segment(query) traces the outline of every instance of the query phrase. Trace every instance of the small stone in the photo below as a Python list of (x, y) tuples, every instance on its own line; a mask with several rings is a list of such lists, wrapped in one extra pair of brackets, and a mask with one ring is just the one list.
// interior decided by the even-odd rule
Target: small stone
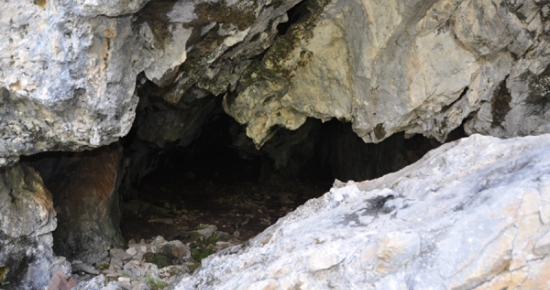
[(229, 242), (219, 241), (217, 242), (216, 243), (216, 248), (218, 251), (227, 248), (234, 246), (234, 244)]
[(114, 258), (111, 258), (111, 263), (110, 263), (112, 268), (117, 269), (121, 269), (123, 266), (123, 262), (120, 258), (116, 257), (112, 257)]
[(49, 285), (47, 289), (50, 290), (69, 290), (76, 286), (77, 284), (72, 277), (68, 276), (64, 273), (62, 271), (58, 270), (53, 276), (50, 281)]
[(105, 283), (105, 276), (103, 275), (99, 275), (95, 277), (88, 281), (83, 281), (77, 284), (77, 286), (72, 290), (77, 290), (96, 289), (101, 289), (104, 287)]
[(128, 277), (120, 276), (122, 277), (118, 277), (118, 281), (121, 282), (127, 282), (129, 283), (131, 279)]
[(170, 203), (169, 202), (165, 202), (164, 205), (165, 208), (170, 209), (171, 207)]
[(150, 286), (147, 284), (143, 282), (140, 282), (138, 283), (131, 288), (131, 290), (151, 290)]
[(217, 227), (213, 225), (205, 225), (201, 224), (195, 232), (196, 232), (200, 235), (204, 236), (205, 238), (209, 238), (213, 233), (217, 231)]
[(174, 281), (176, 277), (180, 275), (188, 272), (188, 270), (186, 266), (180, 265), (172, 265), (163, 268), (159, 270), (159, 278), (163, 283), (170, 284)]
[(238, 237), (240, 236), (240, 232), (238, 231), (234, 231), (233, 236), (237, 238)]
[(132, 278), (137, 278), (150, 277), (154, 279), (158, 279), (158, 266), (154, 264), (150, 263), (142, 262), (136, 260), (132, 260), (124, 265), (124, 269), (125, 273), (129, 275)]
[(172, 264), (170, 258), (165, 255), (158, 253), (147, 253), (143, 255), (143, 261), (149, 263), (151, 263), (157, 265), (159, 269), (168, 266)]
[(75, 272), (84, 272), (90, 274), (96, 275), (100, 274), (100, 271), (99, 271), (94, 267), (90, 265), (83, 263), (79, 261), (73, 261), (72, 265), (71, 263), (72, 271)]
[(135, 248), (131, 247), (127, 249), (126, 252), (127, 254), (131, 256), (135, 256), (137, 254), (137, 250)]
[(160, 236), (156, 236), (151, 242), (151, 244), (156, 246), (157, 245), (163, 244), (167, 242), (163, 237), (159, 235)]
[(119, 259), (124, 262), (129, 261), (132, 257), (132, 256), (122, 249), (111, 249), (109, 252), (111, 257)]
[(186, 258), (190, 256), (190, 252), (188, 248), (181, 241), (177, 240), (173, 241), (167, 242), (157, 246), (157, 252), (165, 255), (173, 259), (181, 259)]

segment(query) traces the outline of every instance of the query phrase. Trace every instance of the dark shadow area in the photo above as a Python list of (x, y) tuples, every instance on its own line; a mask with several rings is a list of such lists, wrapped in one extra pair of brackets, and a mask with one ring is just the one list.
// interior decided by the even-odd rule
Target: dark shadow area
[[(408, 138), (402, 133), (394, 134), (379, 144), (366, 144), (353, 132), (351, 124), (333, 120), (324, 123), (316, 119), (309, 119), (299, 129), (292, 131), (281, 128), (275, 128), (271, 139), (258, 150), (246, 135), (246, 128), (224, 113), (219, 97), (202, 100), (197, 106), (207, 104), (209, 109), (195, 109), (194, 104), (168, 107), (162, 102), (147, 99), (142, 103), (133, 129), (119, 144), (105, 154), (120, 154), (99, 164), (99, 157), (90, 158), (92, 153), (47, 153), (21, 158), (24, 163), (37, 169), (48, 187), (53, 189), (54, 200), (59, 208), (68, 200), (80, 207), (77, 201), (89, 194), (97, 195), (101, 200), (116, 199), (96, 210), (106, 216), (96, 227), (102, 229), (104, 221), (113, 222), (113, 229), (118, 229), (118, 208), (121, 212), (120, 225), (122, 236), (127, 240), (149, 239), (161, 234), (166, 240), (180, 239), (184, 233), (203, 225), (215, 225), (220, 231), (227, 232), (236, 242), (246, 240), (256, 235), (285, 215), (310, 199), (318, 197), (329, 190), (335, 179), (362, 181), (376, 178), (414, 163), (430, 150), (441, 145), (435, 140), (418, 135)], [(448, 142), (465, 136), (461, 127), (449, 135)], [(82, 181), (75, 189), (65, 185), (68, 178)], [(98, 181), (114, 175), (117, 179), (106, 185)], [(83, 160), (78, 172), (68, 165), (77, 164)], [(75, 194), (69, 198), (55, 191), (70, 192)], [(181, 139), (171, 137), (178, 134), (182, 131)], [(85, 172), (90, 168), (99, 172)], [(60, 215), (60, 226), (65, 219)], [(160, 139), (167, 136), (173, 141)]]
[(287, 32), (291, 25), (298, 23), (306, 19), (310, 15), (310, 11), (307, 8), (307, 1), (301, 1), (292, 8), (287, 12), (288, 18), (289, 19), (287, 22), (281, 23), (277, 26), (277, 29), (280, 35), (284, 35)]
[[(194, 229), (202, 224), (210, 224), (242, 241), (251, 238), (306, 201), (320, 196), (329, 190), (335, 179), (359, 181), (376, 178), (414, 163), (430, 150), (441, 144), (434, 139), (430, 139), (417, 135), (407, 139), (403, 133), (395, 134), (379, 144), (366, 144), (352, 131), (351, 124), (333, 120), (323, 123), (319, 120), (310, 119), (295, 132), (278, 128), (271, 139), (259, 151), (245, 134), (245, 128), (220, 110), (214, 110), (195, 140), (186, 147), (170, 146), (168, 150), (153, 152), (158, 158), (156, 170), (146, 175), (132, 190), (133, 194), (124, 196), (121, 230), (127, 239), (146, 239), (159, 234), (168, 239), (176, 239), (182, 233)], [(451, 135), (453, 140), (464, 135), (459, 129)]]

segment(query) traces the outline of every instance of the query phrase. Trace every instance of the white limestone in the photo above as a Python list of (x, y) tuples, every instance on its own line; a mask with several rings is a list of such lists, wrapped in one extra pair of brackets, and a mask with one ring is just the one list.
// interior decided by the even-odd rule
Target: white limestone
[(372, 181), (339, 183), (321, 198), (311, 200), (244, 245), (228, 249), (203, 260), (203, 266), (193, 275), (184, 277), (175, 289), (291, 289), (295, 287), (306, 289), (494, 289), (521, 287), (528, 289), (546, 289), (550, 287), (549, 222), (542, 219), (549, 202), (545, 197), (550, 180), (550, 135), (502, 140), (496, 138), (474, 135), (468, 138), (444, 145), (430, 152), (418, 162), (402, 170)]

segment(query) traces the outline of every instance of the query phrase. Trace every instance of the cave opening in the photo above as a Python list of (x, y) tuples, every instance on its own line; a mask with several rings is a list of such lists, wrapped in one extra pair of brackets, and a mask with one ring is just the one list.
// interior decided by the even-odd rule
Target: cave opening
[[(241, 242), (255, 236), (280, 218), (312, 198), (319, 197), (330, 189), (335, 179), (360, 181), (375, 178), (400, 169), (418, 160), (428, 151), (440, 145), (437, 141), (418, 135), (408, 138), (402, 133), (395, 134), (379, 144), (367, 144), (353, 132), (351, 124), (334, 119), (326, 122), (311, 118), (297, 130), (292, 131), (281, 128), (275, 128), (271, 139), (258, 150), (245, 133), (246, 129), (223, 111), (220, 98), (213, 97), (215, 103), (192, 140), (184, 146), (173, 144), (164, 144), (161, 150), (153, 143), (147, 143), (150, 164), (154, 164), (146, 174), (141, 174), (121, 190), (122, 202), (121, 230), (125, 238), (137, 241), (160, 235), (169, 240), (182, 238), (182, 234), (205, 225), (213, 225), (230, 236), (233, 241)], [(139, 136), (137, 129), (123, 142), (128, 155)]]
[[(54, 233), (54, 252), (67, 258), (97, 263), (105, 258), (96, 251), (106, 244), (117, 247), (123, 246), (129, 241), (149, 241), (158, 235), (167, 240), (188, 241), (189, 233), (205, 227), (213, 226), (222, 234), (224, 240), (231, 244), (241, 243), (253, 237), (308, 200), (320, 196), (329, 190), (335, 179), (361, 181), (376, 178), (414, 163), (430, 150), (442, 144), (433, 139), (396, 133), (378, 144), (367, 144), (353, 132), (351, 124), (334, 119), (324, 122), (310, 117), (298, 130), (274, 129), (271, 139), (258, 149), (246, 135), (246, 128), (224, 112), (220, 98), (210, 95), (174, 109), (157, 97), (145, 97), (141, 99), (134, 127), (126, 137), (116, 143), (90, 151), (73, 153), (50, 152), (22, 158), (22, 162), (40, 172), (46, 186), (52, 193), (59, 226)], [(461, 127), (449, 135), (448, 141), (465, 136)]]

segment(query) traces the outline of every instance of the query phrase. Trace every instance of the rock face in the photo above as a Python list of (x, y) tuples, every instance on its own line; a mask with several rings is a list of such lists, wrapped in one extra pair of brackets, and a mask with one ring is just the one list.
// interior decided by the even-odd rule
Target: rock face
[(269, 139), (271, 128), (278, 126), (295, 129), (303, 124), (307, 116), (327, 120), (334, 117), (353, 122), (354, 130), (366, 142), (378, 142), (397, 132), (403, 131), (409, 134), (422, 134), (443, 141), (449, 132), (467, 120), (466, 129), (469, 134), (478, 132), (498, 136), (514, 136), (550, 132), (547, 121), (548, 82), (550, 55), (548, 36), (550, 26), (548, 1), (488, 1), (484, 0), (440, 1), (309, 0), (305, 3), (310, 13), (275, 41), (262, 59), (255, 62), (245, 71), (237, 89), (225, 97), (225, 110), (242, 124), (247, 124), (247, 133), (259, 146)]
[(321, 198), (311, 200), (244, 245), (226, 250), (203, 260), (203, 266), (194, 275), (183, 278), (176, 289), (324, 289), (501, 289), (506, 288), (547, 289), (550, 285), (550, 163), (550, 135), (503, 140), (477, 135), (448, 144), (430, 152), (418, 162), (400, 171), (375, 180), (357, 183), (338, 184)]
[(166, 101), (168, 107), (145, 116), (139, 138), (156, 143), (177, 142), (184, 144), (194, 137), (196, 123), (206, 110), (192, 106), (209, 106), (196, 101), (209, 95), (224, 95), (224, 109), (247, 128), (247, 134), (259, 146), (271, 137), (273, 128), (298, 129), (309, 116), (326, 121), (332, 118), (353, 122), (354, 131), (366, 142), (378, 142), (397, 132), (421, 134), (443, 141), (449, 132), (464, 123), (469, 134), (476, 132), (505, 137), (549, 132), (547, 103), (550, 55), (548, 36), (550, 5), (547, 1), (432, 0), (398, 1), (348, 0), (305, 0), (293, 9), (289, 28), (279, 25), (289, 20), (286, 11), (298, 4), (298, 0), (274, 1), (172, 1), (148, 0), (118, 2), (98, 1), (10, 1), (0, 3), (0, 28), (6, 40), (0, 48), (0, 165), (15, 161), (19, 155), (51, 150), (79, 150), (109, 144), (130, 131), (137, 103), (136, 84), (150, 86), (147, 95)]
[[(276, 24), (287, 19), (285, 14), (298, 0), (284, 1), (220, 2), (202, 1), (127, 1), (123, 3), (106, 1), (10, 1), (0, 3), (0, 29), (5, 40), (0, 47), (0, 166), (13, 162), (20, 155), (52, 150), (80, 150), (108, 144), (127, 134), (132, 124), (138, 99), (134, 94), (138, 74), (143, 73), (140, 82), (150, 81), (163, 90), (163, 98), (175, 105), (190, 87), (200, 83), (199, 87), (220, 93), (230, 84), (235, 85), (239, 73), (248, 63), (241, 60), (260, 54), (271, 44), (276, 33)], [(225, 57), (224, 53), (230, 48), (236, 48)]]
[(115, 144), (86, 152), (76, 153), (59, 165), (53, 177), (46, 183), (53, 194), (53, 199), (58, 215), (58, 228), (53, 232), (55, 253), (64, 256), (71, 260), (79, 260), (89, 263), (95, 263), (106, 257), (110, 248), (121, 246), (125, 243), (120, 231), (120, 220), (119, 197), (116, 190), (122, 152), (121, 147)]
[[(49, 232), (54, 228), (51, 198), (36, 197), (38, 177), (17, 161), (19, 156), (48, 151), (81, 151), (111, 144), (129, 132), (137, 113), (134, 142), (122, 164), (129, 183), (137, 181), (163, 161), (158, 151), (189, 145), (215, 112), (218, 100), (223, 98), (223, 109), (247, 129), (245, 133), (259, 147), (266, 144), (265, 155), (275, 160), (274, 167), (299, 168), (312, 153), (306, 139), (314, 129), (299, 131), (270, 147), (267, 142), (278, 128), (304, 129), (308, 116), (325, 121), (335, 118), (353, 123), (353, 130), (365, 143), (378, 143), (401, 131), (408, 137), (419, 133), (443, 142), (452, 130), (463, 125), (467, 134), (479, 133), (501, 137), (550, 133), (550, 2), (541, 0), (303, 0), (235, 0), (29, 1), (8, 0), (0, 2), (0, 122), (0, 166), (4, 180), (2, 226), (0, 262), (39, 260), (27, 268), (16, 262), (6, 279), (41, 286), (53, 262)], [(323, 199), (313, 201), (255, 240), (242, 256), (214, 267), (228, 267), (223, 283), (249, 280), (256, 287), (305, 285), (317, 288), (313, 278), (352, 288), (357, 283), (382, 289), (398, 280), (421, 288), (426, 280), (436, 286), (465, 288), (502, 281), (537, 281), (535, 277), (545, 277), (546, 249), (546, 208), (537, 225), (525, 201), (542, 204), (545, 178), (539, 171), (537, 180), (524, 181), (527, 187), (513, 183), (526, 171), (546, 164), (527, 151), (543, 138), (504, 142), (496, 147), (525, 151), (524, 157), (503, 155), (498, 158), (485, 146), (496, 140), (475, 137), (454, 149), (442, 149), (421, 163), (390, 177), (333, 190)], [(56, 251), (92, 263), (102, 258), (107, 248), (121, 243), (116, 212), (119, 150), (109, 147), (98, 152), (54, 161), (48, 166), (62, 171), (42, 173), (53, 192), (60, 222), (56, 237)], [(316, 240), (303, 260), (289, 254), (292, 276), (276, 256), (269, 256), (274, 271), (255, 276), (229, 266), (247, 257), (260, 260), (254, 250), (283, 254), (299, 244), (274, 242), (291, 238), (296, 227)], [(334, 215), (322, 234), (291, 220), (310, 211), (315, 215)], [(363, 240), (366, 248), (348, 247), (335, 251), (345, 235)], [(246, 153), (252, 146), (242, 140), (241, 128), (234, 127), (236, 150)], [(430, 178), (415, 175), (428, 161), (440, 167)], [(190, 281), (198, 285), (210, 279), (207, 268)], [(492, 174), (510, 176), (509, 190), (494, 189), (505, 182)], [(16, 191), (34, 206), (24, 209), (17, 202)], [(456, 253), (440, 246), (462, 239)], [(462, 180), (466, 183), (454, 197), (449, 186)], [(396, 155), (389, 168), (406, 164), (404, 157)], [(466, 161), (478, 158), (476, 165), (465, 175)], [(346, 139), (333, 142), (336, 148), (357, 142)], [(320, 209), (324, 206), (341, 208), (341, 215)], [(406, 228), (417, 214), (426, 221)], [(503, 212), (515, 212), (512, 219), (499, 219)], [(414, 280), (411, 270), (419, 268), (421, 280)], [(305, 160), (291, 161), (293, 149)], [(490, 190), (506, 192), (496, 201)], [(517, 168), (494, 160), (517, 161)], [(471, 228), (470, 217), (480, 224), (480, 228)], [(348, 176), (359, 176), (363, 173), (349, 169)], [(435, 158), (445, 150), (450, 157)], [(29, 220), (23, 228), (13, 224)], [(356, 268), (369, 275), (355, 275)], [(472, 146), (487, 149), (479, 153)], [(31, 181), (18, 182), (28, 175)], [(447, 215), (447, 224), (438, 219)], [(482, 204), (475, 200), (488, 197)], [(33, 250), (44, 248), (42, 255)]]
[(14, 289), (38, 289), (47, 285), (53, 273), (60, 270), (67, 275), (70, 267), (64, 258), (55, 257), (52, 250), (53, 239), (52, 232), (56, 227), (56, 213), (53, 207), (52, 195), (44, 186), (40, 177), (37, 172), (30, 168), (22, 165), (17, 165), (5, 168), (0, 171), (0, 223), (0, 287), (14, 287)]

